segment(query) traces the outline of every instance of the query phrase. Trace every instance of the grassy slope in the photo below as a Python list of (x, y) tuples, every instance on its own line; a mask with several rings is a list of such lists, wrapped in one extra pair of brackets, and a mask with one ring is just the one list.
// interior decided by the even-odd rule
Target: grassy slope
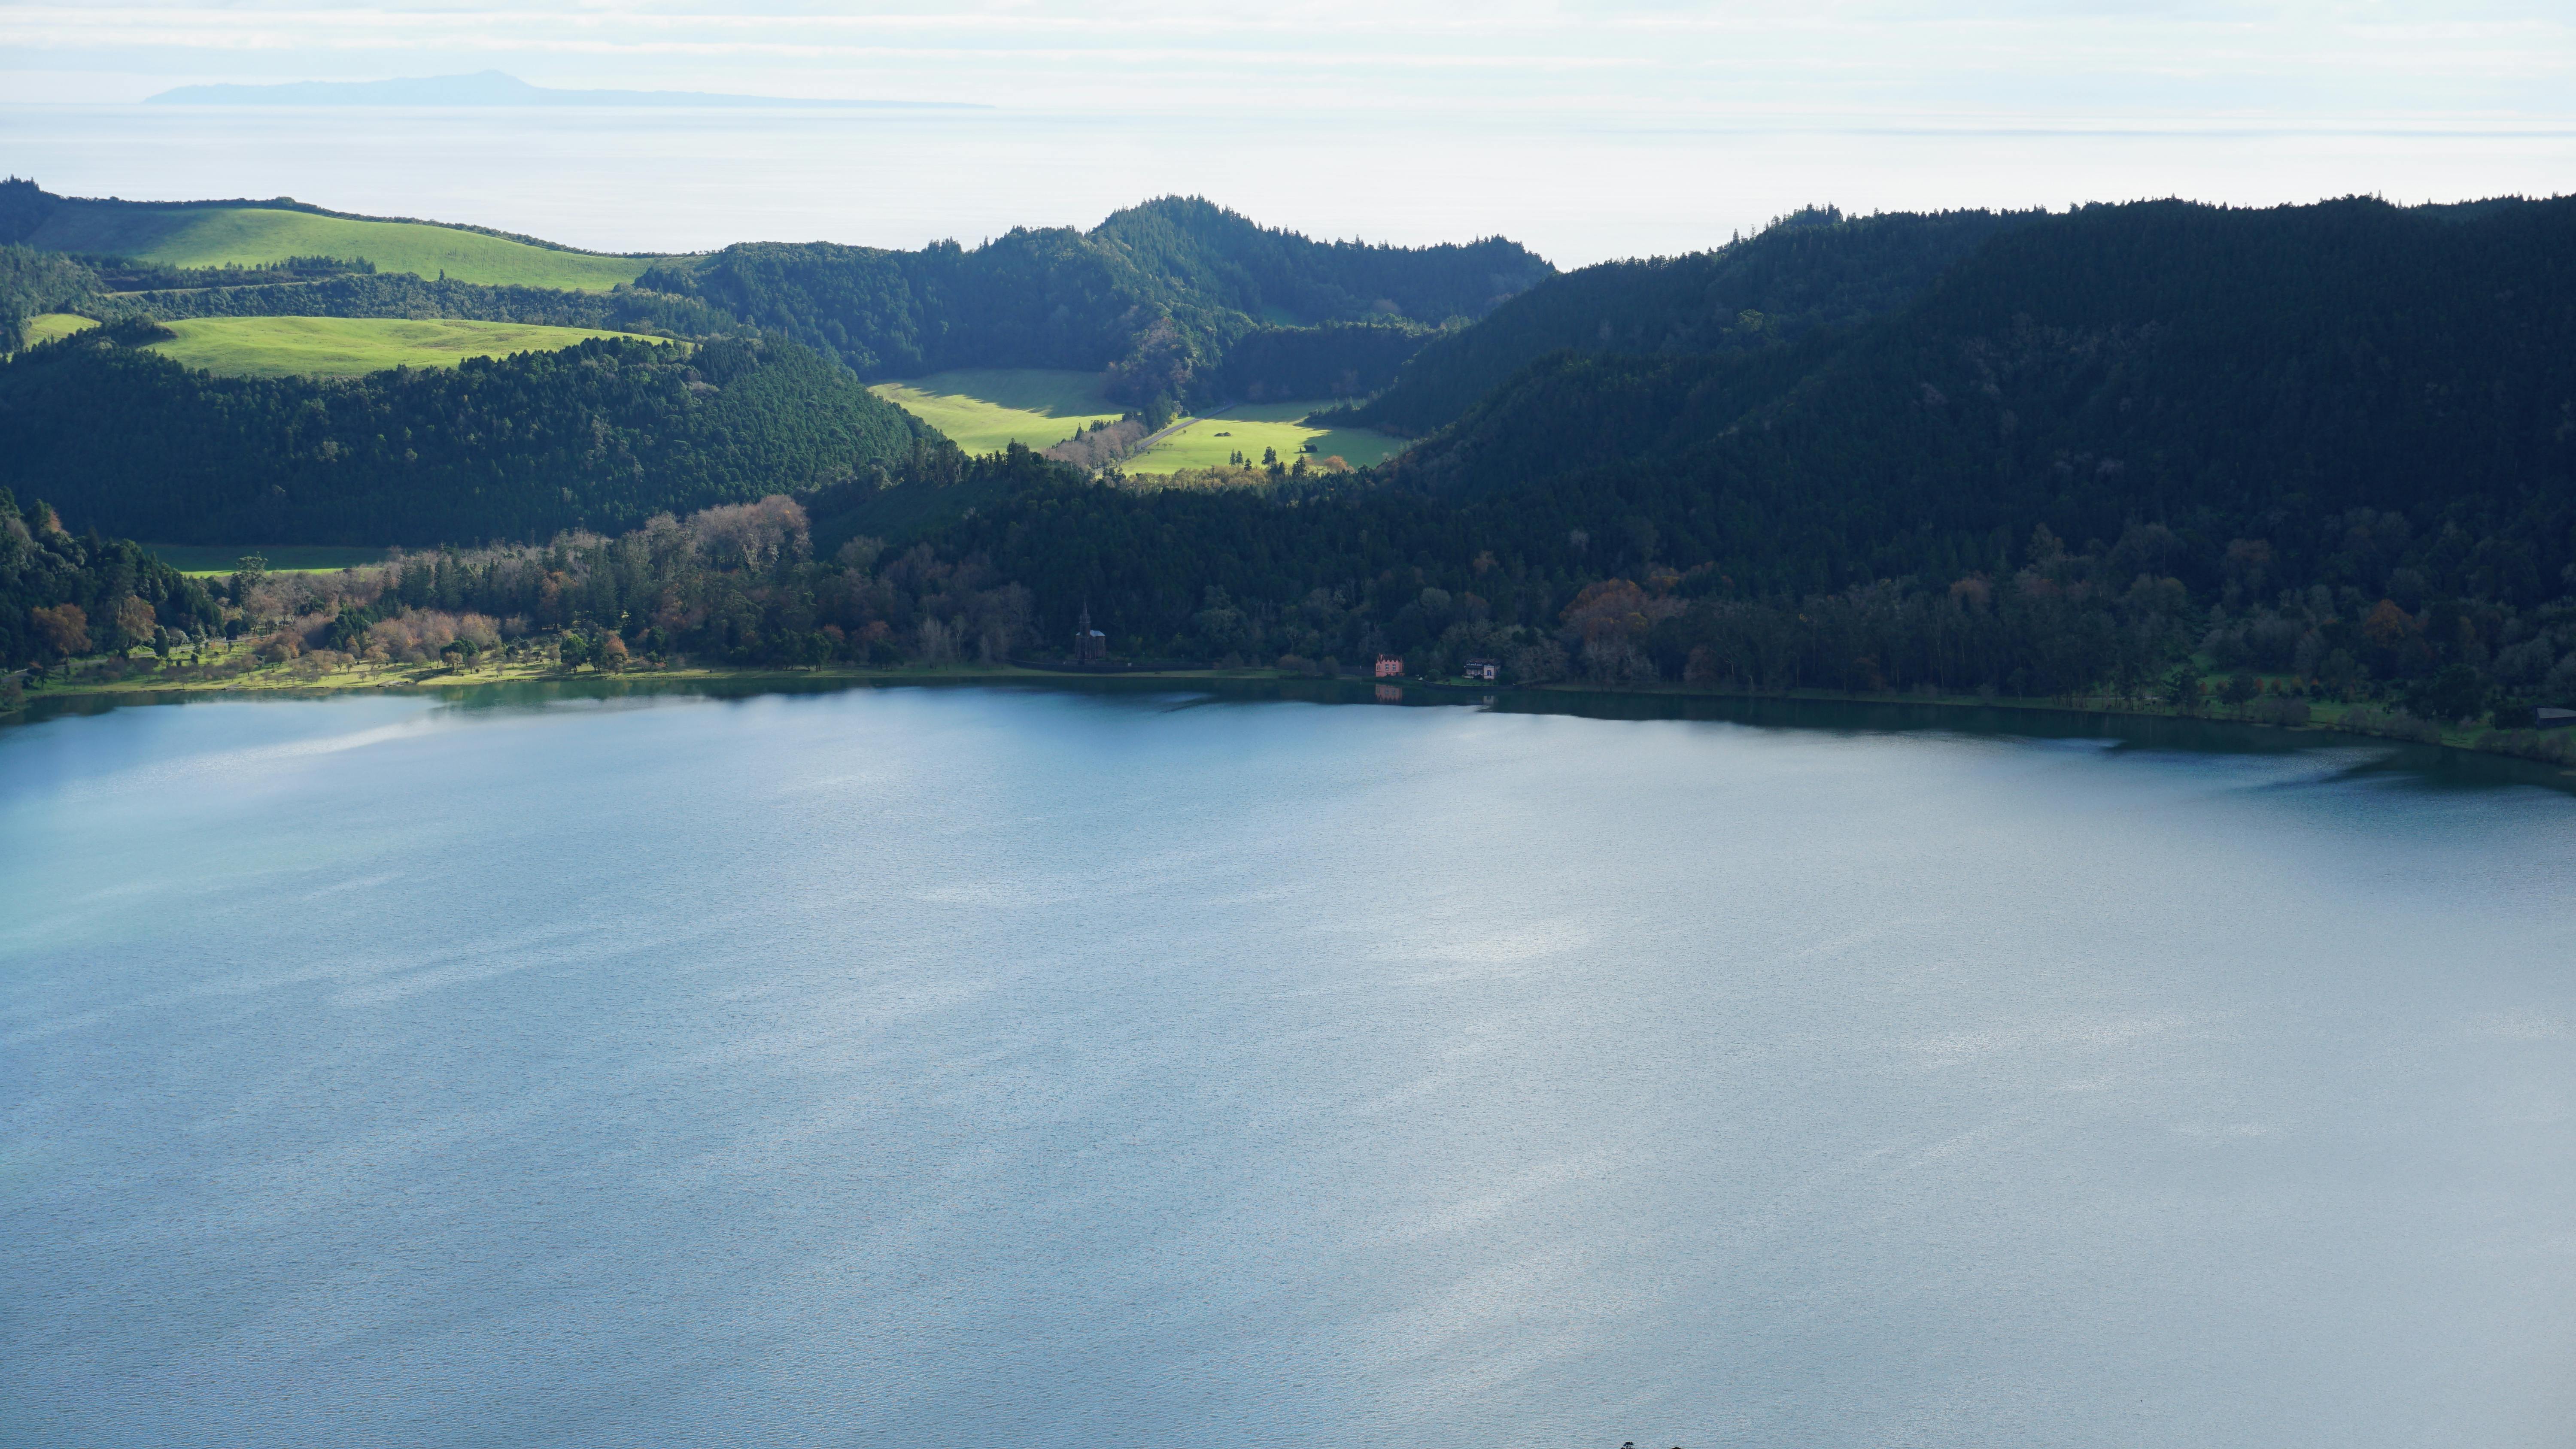
[(1117, 421), (1123, 411), (1102, 396), (1100, 375), (1086, 372), (1031, 369), (973, 369), (947, 372), (915, 380), (878, 384), (871, 390), (931, 424), (971, 454), (996, 452), (1015, 440), (1039, 451), (1061, 441), (1094, 420)]
[(382, 564), (387, 553), (384, 549), (318, 545), (213, 545), (149, 544), (145, 545), (164, 562), (186, 574), (199, 577), (227, 576), (235, 571), (242, 556), (255, 554), (264, 558), (271, 573), (336, 572), (345, 568)]
[(1409, 446), (1406, 441), (1367, 429), (1311, 427), (1297, 421), (1324, 402), (1241, 404), (1193, 421), (1143, 453), (1119, 465), (1125, 472), (1151, 474), (1226, 465), (1232, 452), (1240, 450), (1257, 466), (1265, 448), (1275, 449), (1281, 461), (1290, 462), (1311, 442), (1313, 459), (1338, 455), (1354, 467), (1370, 466)]
[(98, 325), (94, 320), (77, 314), (47, 313), (28, 318), (25, 329), (25, 343), (30, 347), (81, 331)]
[(364, 257), (383, 272), (405, 272), (489, 285), (518, 285), (598, 292), (637, 278), (654, 259), (598, 256), (553, 250), (468, 231), (419, 223), (366, 221), (255, 207), (152, 208), (76, 202), (61, 206), (30, 239), (31, 245), (50, 250), (119, 255), (177, 267), (271, 262), (292, 256)]
[(451, 366), (466, 357), (560, 350), (589, 338), (622, 335), (595, 330), (475, 321), (305, 317), (225, 317), (181, 320), (166, 324), (180, 336), (150, 348), (186, 365), (232, 376), (358, 376), (403, 365), (418, 367)]

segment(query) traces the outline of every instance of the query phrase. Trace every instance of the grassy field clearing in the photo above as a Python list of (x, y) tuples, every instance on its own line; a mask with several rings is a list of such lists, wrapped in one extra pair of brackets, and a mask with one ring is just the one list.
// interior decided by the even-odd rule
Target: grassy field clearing
[(469, 231), (418, 223), (357, 220), (260, 207), (155, 208), (77, 201), (58, 208), (27, 241), (40, 249), (116, 255), (172, 266), (199, 267), (272, 262), (293, 256), (365, 257), (382, 272), (404, 272), (489, 285), (520, 285), (578, 291), (603, 291), (638, 277), (654, 259), (598, 256), (554, 250)]
[(1095, 373), (1031, 369), (973, 369), (947, 372), (915, 380), (876, 384), (872, 390), (936, 427), (970, 454), (1000, 451), (1014, 440), (1041, 451), (1096, 421), (1116, 421), (1124, 411), (1101, 395), (1101, 376)]
[(1326, 402), (1242, 404), (1223, 410), (1220, 415), (1195, 419), (1145, 452), (1119, 465), (1127, 473), (1159, 473), (1224, 466), (1238, 449), (1256, 466), (1266, 449), (1275, 449), (1281, 463), (1291, 463), (1311, 444), (1310, 461), (1338, 455), (1354, 467), (1372, 466), (1408, 446), (1408, 441), (1366, 429), (1309, 427), (1297, 420)]
[(383, 562), (387, 549), (320, 545), (212, 545), (146, 544), (149, 549), (164, 562), (186, 574), (200, 577), (225, 576), (235, 572), (242, 557), (255, 554), (265, 559), (270, 573), (318, 573)]
[(24, 327), (25, 345), (31, 347), (99, 325), (93, 319), (75, 314), (49, 313), (30, 317)]
[(149, 348), (186, 365), (229, 376), (358, 376), (399, 366), (448, 367), (467, 357), (559, 350), (590, 338), (626, 335), (585, 329), (474, 321), (304, 317), (223, 317), (179, 320), (167, 324), (178, 338), (151, 344)]

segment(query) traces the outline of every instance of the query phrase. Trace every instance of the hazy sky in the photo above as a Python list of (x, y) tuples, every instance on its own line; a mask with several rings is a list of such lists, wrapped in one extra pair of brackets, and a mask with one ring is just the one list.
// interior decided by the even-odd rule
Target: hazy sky
[(511, 4), (171, 3), (0, 3), (10, 93), (21, 100), (131, 100), (180, 82), (375, 77), (501, 67), (543, 84), (688, 88), (786, 95), (936, 98), (1033, 105), (1567, 108), (1589, 112), (1725, 114), (1785, 109), (1829, 121), (1947, 119), (2069, 126), (2283, 122), (2453, 128), (2576, 117), (2576, 4), (2556, 3), (1888, 3), (1421, 3), (1417, 0), (1286, 0), (1275, 3), (718, 4), (564, 0)]
[[(1301, 145), (1296, 164), (1341, 171), (1356, 197), (1344, 206), (1312, 175), (1268, 188), (1288, 224), (1409, 236), (1417, 226), (1383, 209), (1408, 169), (1432, 192), (1461, 164), (1480, 195), (1519, 185), (1562, 192), (1587, 177), (1587, 137), (1625, 136), (1626, 159), (1599, 172), (1623, 189), (1668, 187), (1661, 209), (1626, 194), (1604, 203), (1643, 219), (1687, 217), (1686, 233), (1558, 242), (1566, 256), (1663, 247), (1809, 199), (1860, 209), (1933, 204), (2031, 205), (2178, 193), (2232, 201), (2285, 201), (2360, 190), (2411, 200), (2499, 191), (2576, 191), (2576, 3), (2003, 3), (1421, 3), (1417, 0), (1276, 0), (1272, 3), (715, 4), (682, 0), (537, 0), (533, 3), (0, 3), (0, 96), (17, 103), (118, 103), (187, 82), (375, 78), (499, 68), (544, 85), (985, 102), (1022, 114), (1139, 122), (1109, 154), (1069, 148), (1046, 162), (1067, 175), (1030, 220), (1097, 220), (1049, 211), (1207, 183), (1211, 135)], [(67, 163), (22, 124), (10, 142), (80, 190), (176, 185), (111, 157)], [(1662, 177), (1637, 158), (1634, 136), (1654, 133), (1757, 136), (1719, 176), (1693, 151)], [(1419, 150), (1372, 140), (1371, 117), (1390, 128), (1493, 129), (1491, 145)], [(961, 234), (1000, 215), (958, 177)], [(492, 203), (544, 221), (550, 197), (499, 187)], [(282, 163), (239, 183), (313, 196)], [(1153, 145), (1154, 116), (1170, 116), (1170, 159)], [(858, 239), (895, 242), (912, 221)], [(850, 230), (818, 211), (816, 230)]]

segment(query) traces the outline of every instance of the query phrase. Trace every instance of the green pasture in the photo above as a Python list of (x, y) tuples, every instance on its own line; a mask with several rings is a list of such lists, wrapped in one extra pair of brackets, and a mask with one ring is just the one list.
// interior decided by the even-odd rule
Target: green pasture
[(387, 549), (322, 545), (248, 544), (220, 545), (148, 544), (144, 545), (165, 563), (185, 574), (201, 577), (225, 576), (235, 572), (242, 557), (255, 554), (265, 559), (270, 573), (332, 572), (384, 562)]
[(872, 390), (938, 429), (970, 454), (998, 452), (1014, 440), (1039, 451), (1049, 447), (1096, 421), (1116, 421), (1124, 411), (1102, 395), (1100, 373), (1034, 369), (966, 369), (947, 372), (915, 380), (876, 384)]
[(627, 335), (588, 329), (444, 319), (294, 317), (224, 317), (178, 320), (165, 324), (179, 336), (148, 347), (188, 366), (230, 376), (359, 376), (400, 366), (448, 367), (467, 357), (559, 350), (591, 338)]
[(1409, 441), (1367, 429), (1311, 427), (1299, 421), (1325, 401), (1240, 404), (1191, 421), (1141, 454), (1118, 465), (1128, 473), (1162, 473), (1224, 466), (1238, 449), (1257, 467), (1265, 449), (1274, 449), (1282, 463), (1291, 463), (1302, 453), (1313, 462), (1337, 455), (1354, 467), (1372, 466), (1409, 446)]
[(75, 314), (47, 313), (28, 318), (24, 327), (24, 345), (31, 347), (61, 338), (98, 325), (93, 319)]
[(495, 285), (517, 285), (577, 291), (604, 291), (639, 277), (655, 260), (560, 251), (460, 229), (421, 223), (359, 220), (261, 207), (154, 208), (106, 202), (72, 202), (59, 207), (27, 241), (40, 249), (114, 255), (171, 266), (198, 267), (275, 262), (294, 255), (367, 259), (380, 271)]

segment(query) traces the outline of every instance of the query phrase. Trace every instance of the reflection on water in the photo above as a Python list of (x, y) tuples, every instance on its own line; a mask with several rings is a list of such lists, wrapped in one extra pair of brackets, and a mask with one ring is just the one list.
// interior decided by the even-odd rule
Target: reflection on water
[(2388, 745), (2178, 722), (1886, 706), (1404, 691), (1388, 708), (1367, 681), (742, 691), (606, 682), (68, 714), (0, 735), (0, 1418), (26, 1443), (304, 1445), (1029, 1443), (2559, 1446), (2572, 1436), (2576, 1076), (2576, 829), (2565, 794), (2472, 778)]

